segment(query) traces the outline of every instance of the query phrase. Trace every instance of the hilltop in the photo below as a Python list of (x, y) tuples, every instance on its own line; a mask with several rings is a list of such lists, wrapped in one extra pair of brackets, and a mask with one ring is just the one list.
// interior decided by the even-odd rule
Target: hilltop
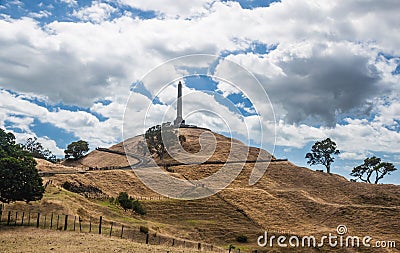
[[(139, 198), (147, 211), (146, 215), (126, 218), (121, 210), (112, 210), (102, 202), (86, 198), (78, 194), (70, 194), (61, 189), (63, 197), (54, 198), (55, 195), (49, 194), (39, 203), (32, 203), (29, 208), (46, 208), (84, 217), (103, 215), (107, 219), (117, 219), (129, 225), (136, 224), (147, 224), (151, 230), (167, 235), (173, 235), (185, 239), (196, 240), (223, 246), (234, 244), (245, 250), (260, 248), (256, 244), (257, 237), (267, 230), (278, 236), (283, 234), (302, 236), (310, 235), (317, 236), (336, 234), (337, 225), (346, 225), (351, 235), (370, 236), (377, 240), (391, 240), (400, 241), (400, 193), (400, 185), (374, 185), (352, 182), (341, 176), (314, 171), (307, 168), (297, 166), (289, 161), (278, 161), (266, 151), (255, 148), (249, 148), (239, 141), (202, 129), (180, 129), (180, 134), (187, 138), (183, 146), (187, 152), (197, 153), (203, 147), (205, 154), (210, 150), (214, 151), (207, 161), (223, 161), (228, 157), (230, 149), (234, 150), (233, 159), (244, 157), (248, 160), (254, 160), (260, 151), (265, 158), (271, 157), (274, 162), (270, 163), (264, 176), (254, 186), (249, 186), (248, 180), (254, 164), (246, 162), (240, 174), (228, 187), (217, 194), (204, 199), (187, 201), (165, 198), (147, 188), (136, 176), (132, 170), (95, 170), (84, 173), (56, 174), (44, 179), (51, 180), (56, 187), (68, 181), (98, 188), (107, 196), (116, 196), (120, 191), (125, 191), (130, 195)], [(71, 165), (77, 166), (80, 170), (95, 167), (99, 168), (108, 166), (123, 167), (128, 164), (126, 157), (119, 154), (96, 150)], [(198, 165), (182, 165), (170, 167), (168, 171), (173, 176), (190, 180), (204, 178), (218, 170), (222, 164), (200, 164)], [(137, 146), (144, 136), (137, 136), (125, 141), (129, 152), (141, 155)], [(239, 235), (247, 235), (249, 243), (242, 244), (235, 241)], [(125, 152), (122, 142), (108, 149), (119, 152)], [(39, 170), (49, 170), (49, 164), (39, 163)], [(211, 147), (211, 141), (214, 137), (217, 141), (216, 147)], [(17, 208), (25, 208), (24, 204), (18, 203)], [(199, 139), (202, 135), (207, 135), (201, 143)], [(358, 251), (357, 249), (343, 250), (343, 252)], [(318, 252), (316, 248), (307, 250)], [(274, 248), (276, 250), (285, 251), (284, 249)], [(54, 170), (58, 169), (55, 164)]]

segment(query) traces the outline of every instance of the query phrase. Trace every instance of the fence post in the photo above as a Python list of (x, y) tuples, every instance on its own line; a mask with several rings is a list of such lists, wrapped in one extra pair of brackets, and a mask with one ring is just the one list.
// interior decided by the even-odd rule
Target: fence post
[(175, 239), (173, 237), (172, 242), (172, 246), (176, 245), (175, 244)]
[(201, 243), (199, 241), (198, 245), (198, 249), (200, 252), (201, 248)]
[(113, 223), (115, 222), (111, 222), (110, 231), (109, 237), (110, 236), (111, 238), (112, 233)]
[(147, 232), (146, 237), (146, 244), (150, 243), (149, 242), (149, 234)]
[(32, 213), (28, 212), (28, 226), (30, 226), (30, 220), (31, 214)]
[(3, 211), (3, 205), (4, 204), (0, 203), (0, 223), (1, 223)]
[(50, 229), (52, 229), (53, 223), (53, 213), (51, 213), (50, 227)]
[(75, 231), (76, 229), (76, 216), (74, 216), (73, 230)]
[(14, 225), (15, 227), (17, 223), (18, 213), (16, 210), (15, 223), (14, 221)]
[(11, 217), (11, 211), (9, 211), (8, 214), (7, 225), (11, 224), (10, 223)]
[(99, 234), (101, 234), (102, 220), (102, 216), (100, 216), (99, 227)]
[(80, 232), (82, 232), (82, 220), (80, 216), (79, 217), (79, 224)]
[(59, 215), (58, 213), (57, 217), (56, 230), (58, 230), (59, 226)]
[(22, 217), (21, 226), (25, 225), (24, 224), (24, 216), (25, 212), (22, 213)]
[(64, 229), (65, 232), (67, 229), (68, 219), (68, 215), (65, 215)]
[(37, 218), (37, 220), (36, 227), (39, 228), (40, 220), (40, 214), (38, 211), (37, 215), (38, 213)]
[(122, 238), (123, 237), (124, 225), (122, 225), (120, 238)]

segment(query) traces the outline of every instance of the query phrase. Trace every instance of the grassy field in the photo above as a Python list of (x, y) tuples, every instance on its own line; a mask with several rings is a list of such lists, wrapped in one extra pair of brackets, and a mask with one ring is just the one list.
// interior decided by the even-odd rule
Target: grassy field
[[(4, 227), (0, 227), (0, 238), (1, 242), (0, 247), (0, 252), (14, 253), (27, 252), (35, 253), (50, 252), (70, 253), (83, 252), (96, 252), (143, 253), (147, 252), (162, 253), (169, 252), (184, 253), (190, 253), (199, 252), (199, 251), (187, 248), (162, 246), (156, 245), (148, 245), (129, 241), (129, 240), (93, 234), (61, 231), (55, 231), (32, 228), (22, 228)], [(212, 252), (208, 251), (200, 251), (203, 252)]]
[[(48, 187), (44, 198), (40, 201), (28, 204), (18, 203), (6, 206), (18, 210), (32, 210), (50, 213), (52, 212), (80, 216), (86, 221), (91, 217), (97, 218), (102, 215), (107, 225), (111, 220), (129, 227), (147, 226), (151, 232), (168, 237), (207, 243), (227, 248), (231, 243), (240, 248), (242, 252), (250, 252), (255, 249), (267, 250), (257, 247), (257, 237), (267, 230), (273, 232), (277, 235), (285, 234), (302, 236), (312, 235), (317, 237), (331, 233), (335, 234), (338, 225), (347, 225), (349, 235), (371, 236), (376, 240), (394, 240), (400, 245), (400, 185), (375, 185), (351, 182), (339, 175), (323, 173), (300, 167), (288, 162), (276, 162), (270, 164), (265, 174), (256, 185), (249, 186), (248, 181), (254, 164), (246, 164), (237, 178), (225, 189), (213, 196), (204, 199), (187, 201), (165, 198), (150, 190), (138, 179), (133, 171), (91, 171), (85, 174), (60, 174), (44, 178), (45, 181), (52, 180), (53, 184)], [(67, 181), (89, 185), (102, 190), (105, 195), (116, 197), (120, 191), (126, 191), (129, 195), (144, 198), (140, 201), (148, 213), (143, 216), (125, 212), (119, 207), (110, 204), (105, 200), (91, 199), (62, 189), (58, 186)], [(171, 175), (194, 180), (204, 178), (219, 170), (221, 165), (203, 165), (175, 166)], [(197, 140), (202, 131), (185, 129), (182, 133), (186, 136), (185, 150), (197, 153), (208, 141), (202, 142)], [(218, 143), (216, 151), (210, 159), (225, 159), (229, 152), (228, 147), (231, 139), (216, 134)], [(95, 151), (88, 156), (92, 161), (108, 159)], [(242, 143), (236, 142), (234, 157), (242, 157)], [(248, 236), (248, 243), (238, 243), (236, 239), (240, 235)], [(293, 252), (294, 249), (274, 248), (274, 252)], [(366, 249), (348, 249), (337, 252), (364, 252)], [(137, 142), (137, 138), (133, 138), (128, 141), (133, 151)], [(247, 157), (254, 158), (258, 151), (253, 148)], [(399, 252), (394, 249), (379, 251), (375, 250), (366, 252)], [(307, 249), (308, 252), (321, 252), (321, 249)], [(116, 144), (113, 149), (122, 149), (122, 144)], [(323, 251), (337, 251), (337, 249), (324, 248)], [(205, 147), (205, 154), (213, 147)], [(44, 169), (51, 170), (51, 166)]]

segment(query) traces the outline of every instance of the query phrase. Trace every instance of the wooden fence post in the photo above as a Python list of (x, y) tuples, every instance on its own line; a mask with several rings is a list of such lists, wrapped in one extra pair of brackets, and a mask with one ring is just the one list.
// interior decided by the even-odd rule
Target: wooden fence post
[(53, 213), (51, 213), (50, 227), (51, 230), (53, 226)]
[(16, 226), (18, 217), (18, 212), (16, 211), (15, 219), (14, 226)]
[(120, 238), (123, 238), (124, 226), (125, 225), (122, 225)]
[(57, 217), (56, 230), (60, 229), (59, 228), (59, 215), (58, 213)]
[(146, 237), (146, 244), (150, 243), (149, 242), (149, 234), (147, 232)]
[(25, 225), (24, 224), (24, 220), (25, 212), (22, 213), (22, 217), (21, 226)]
[(10, 225), (11, 215), (11, 211), (9, 211), (8, 214), (7, 225)]
[(111, 238), (112, 233), (113, 223), (115, 222), (111, 222), (110, 229), (109, 237), (110, 236)]
[(173, 237), (172, 242), (172, 246), (176, 245), (175, 244), (175, 239)]
[(102, 220), (102, 216), (100, 216), (99, 225), (99, 234), (101, 234)]
[(3, 207), (4, 208), (2, 203), (0, 203), (0, 223), (1, 223), (3, 211)]
[(80, 232), (82, 232), (82, 220), (80, 216), (79, 217), (79, 224)]
[(40, 214), (38, 211), (37, 216), (37, 220), (36, 227), (39, 228), (40, 220)]
[(28, 226), (30, 226), (30, 220), (31, 214), (32, 213), (28, 212)]
[(65, 232), (67, 230), (68, 220), (68, 215), (65, 215), (64, 229)]
[(199, 241), (198, 245), (198, 249), (200, 252), (201, 248), (201, 243)]
[(76, 229), (76, 216), (74, 216), (73, 230), (75, 231)]

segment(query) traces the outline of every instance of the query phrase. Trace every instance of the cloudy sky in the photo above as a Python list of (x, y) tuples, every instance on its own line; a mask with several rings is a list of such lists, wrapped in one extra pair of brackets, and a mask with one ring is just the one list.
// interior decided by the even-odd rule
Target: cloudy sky
[[(92, 149), (99, 146), (106, 147), (121, 141), (126, 134), (134, 136), (143, 132), (143, 114), (148, 124), (157, 123), (165, 116), (165, 121), (173, 121), (177, 80), (184, 82), (185, 101), (184, 116), (189, 123), (208, 127), (217, 132), (225, 133), (229, 127), (238, 136), (244, 136), (242, 123), (246, 125), (252, 143), (268, 148), (273, 146), (273, 127), (276, 131), (275, 156), (288, 159), (302, 166), (307, 166), (304, 157), (314, 142), (330, 136), (342, 152), (333, 165), (333, 171), (347, 177), (353, 167), (360, 164), (365, 157), (376, 155), (400, 168), (400, 18), (400, 4), (398, 0), (341, 0), (329, 1), (307, 0), (258, 1), (178, 0), (45, 0), (41, 1), (19, 0), (0, 0), (0, 127), (14, 133), (20, 143), (35, 135), (48, 148), (61, 157), (68, 143), (80, 139), (88, 140)], [(178, 57), (198, 54), (214, 55), (208, 59), (196, 58), (170, 65), (164, 63)], [(235, 64), (246, 70), (259, 82), (265, 93), (241, 71), (235, 71)], [(385, 183), (400, 183), (400, 171), (385, 179)], [(130, 122), (128, 133), (122, 133), (124, 119)], [(261, 132), (256, 129), (260, 117), (264, 127)], [(128, 100), (128, 115), (124, 115)]]

